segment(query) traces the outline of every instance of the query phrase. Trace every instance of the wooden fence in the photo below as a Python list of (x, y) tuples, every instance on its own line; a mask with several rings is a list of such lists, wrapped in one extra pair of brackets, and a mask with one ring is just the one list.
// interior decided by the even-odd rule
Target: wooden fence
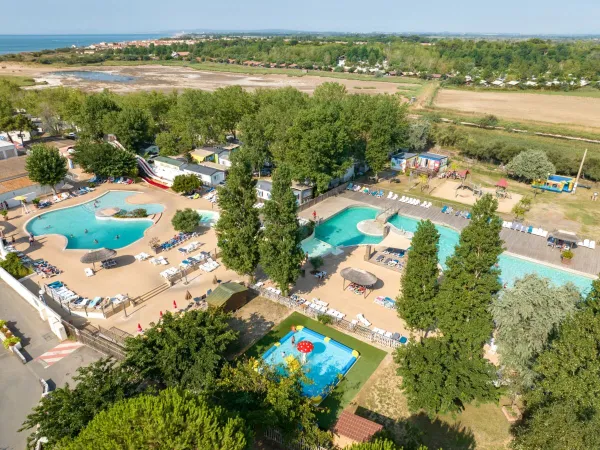
[[(82, 328), (78, 328), (67, 322), (63, 321), (63, 324), (69, 336), (76, 339), (77, 341), (85, 344), (108, 356), (113, 357), (119, 361), (125, 358), (124, 344), (122, 339), (123, 334), (129, 334), (121, 330), (117, 332), (109, 330), (98, 328), (88, 324)], [(108, 339), (115, 338), (114, 341)], [(115, 337), (120, 335), (121, 338)]]
[(298, 212), (300, 212), (315, 206), (315, 205), (328, 198), (339, 195), (341, 193), (343, 193), (348, 185), (348, 183), (342, 183), (342, 184), (330, 190), (323, 194), (308, 201), (304, 203), (298, 207)]
[[(358, 324), (354, 324), (344, 319), (337, 319), (332, 317), (332, 322), (330, 325), (347, 333), (350, 333), (358, 336), (364, 340), (377, 344), (387, 348), (396, 348), (402, 345), (399, 341), (379, 334), (369, 329)], [(253, 287), (252, 289), (257, 292), (260, 296), (276, 302), (312, 318), (316, 319), (322, 314), (309, 308), (305, 307), (289, 297), (285, 297), (268, 290), (262, 288)]]

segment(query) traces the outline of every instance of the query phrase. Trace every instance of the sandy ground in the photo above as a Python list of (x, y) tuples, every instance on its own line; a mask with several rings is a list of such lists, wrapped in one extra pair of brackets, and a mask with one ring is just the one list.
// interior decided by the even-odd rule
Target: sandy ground
[[(307, 75), (299, 77), (278, 74), (260, 75), (222, 72), (202, 71), (184, 67), (155, 65), (95, 67), (68, 67), (60, 69), (49, 67), (12, 63), (3, 63), (0, 67), (0, 75), (26, 76), (48, 84), (30, 87), (27, 89), (40, 89), (56, 86), (78, 87), (86, 91), (100, 91), (106, 88), (119, 93), (154, 90), (165, 91), (180, 90), (188, 88), (212, 91), (219, 88), (238, 84), (248, 90), (254, 90), (258, 88), (278, 88), (291, 86), (303, 92), (312, 93), (317, 86), (326, 82), (337, 82), (345, 85), (349, 92), (373, 94), (387, 93), (392, 94), (398, 92), (398, 86), (416, 86), (411, 84), (402, 84), (364, 80), (348, 80)], [(105, 72), (136, 77), (135, 81), (124, 83), (91, 81), (61, 76), (54, 73), (64, 71), (82, 71)]]
[[(473, 206), (478, 198), (475, 196), (471, 190), (465, 189), (455, 190), (460, 186), (460, 182), (451, 180), (445, 180), (435, 188), (431, 194), (436, 197), (443, 199), (455, 201)], [(499, 199), (498, 211), (502, 213), (510, 213), (513, 207), (519, 202), (523, 195), (512, 193), (510, 198)], [(495, 189), (487, 188), (483, 188), (484, 193), (489, 193), (495, 196)]]
[(489, 92), (472, 92), (461, 90), (440, 89), (434, 102), (436, 107), (448, 109), (454, 109), (467, 112), (493, 114), (502, 117), (521, 120), (531, 120), (564, 124), (571, 124), (600, 127), (600, 99), (596, 98), (553, 95)]

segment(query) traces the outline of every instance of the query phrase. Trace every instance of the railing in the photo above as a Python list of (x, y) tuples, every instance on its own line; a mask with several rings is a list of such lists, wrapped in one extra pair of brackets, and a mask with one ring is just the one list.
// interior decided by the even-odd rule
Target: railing
[(124, 346), (119, 343), (110, 341), (100, 334), (100, 330), (92, 325), (88, 324), (83, 328), (80, 329), (67, 322), (63, 321), (63, 324), (69, 336), (76, 339), (78, 341), (91, 347), (108, 356), (114, 357), (115, 359), (120, 360), (125, 358)]
[(53, 290), (46, 285), (44, 285), (44, 292), (50, 297), (63, 309), (69, 312), (69, 314), (74, 314), (83, 317), (101, 319), (110, 317), (126, 309), (131, 303), (129, 299), (125, 299), (116, 305), (112, 301), (107, 305), (103, 305), (99, 308), (95, 307), (89, 308), (86, 306), (79, 308), (71, 306), (70, 302), (64, 300), (57, 296)]
[[(392, 348), (396, 348), (401, 346), (400, 342), (394, 339), (383, 336), (367, 328), (357, 324), (354, 324), (344, 319), (337, 319), (332, 317), (332, 322), (330, 325), (345, 332), (354, 334), (372, 343), (378, 344), (384, 347)], [(252, 287), (253, 290), (263, 297), (276, 302), (301, 313), (317, 320), (321, 313), (305, 307), (289, 297), (285, 297), (268, 290), (261, 288)]]
[(342, 184), (330, 190), (323, 194), (304, 203), (298, 207), (298, 212), (303, 211), (312, 207), (324, 200), (331, 197), (336, 196), (345, 191), (349, 183), (342, 183)]

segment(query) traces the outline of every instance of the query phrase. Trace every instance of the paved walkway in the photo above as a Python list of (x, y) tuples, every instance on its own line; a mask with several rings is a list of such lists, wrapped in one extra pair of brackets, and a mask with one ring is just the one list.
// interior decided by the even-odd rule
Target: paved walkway
[[(548, 246), (544, 238), (512, 230), (502, 229), (500, 236), (504, 240), (506, 251), (525, 257), (551, 264), (566, 270), (570, 269), (588, 274), (597, 276), (600, 272), (600, 254), (597, 249), (591, 249), (580, 247), (573, 250), (575, 255), (569, 268), (561, 264), (559, 251)], [(419, 206), (415, 206), (383, 198), (378, 198), (358, 192), (347, 192), (341, 195), (336, 199), (346, 199), (342, 203), (342, 208), (348, 205), (348, 200), (383, 209), (393, 206), (398, 209), (399, 214), (418, 219), (429, 219), (435, 223), (448, 226), (460, 231), (470, 222), (466, 219), (452, 215), (442, 213), (440, 208), (432, 207), (428, 209)]]
[(47, 324), (41, 320), (37, 312), (7, 285), (0, 280), (0, 318), (7, 321), (9, 326), (22, 341), (24, 355), (27, 359), (27, 364), (23, 364), (17, 357), (0, 346), (0, 405), (0, 450), (21, 450), (25, 448), (28, 432), (17, 433), (30, 410), (40, 401), (42, 390), (39, 379), (44, 378), (52, 388), (64, 386), (66, 382), (72, 383), (72, 376), (76, 374), (76, 369), (89, 364), (103, 356), (86, 346), (84, 346), (55, 362), (48, 368), (37, 359), (60, 344), (60, 343)]

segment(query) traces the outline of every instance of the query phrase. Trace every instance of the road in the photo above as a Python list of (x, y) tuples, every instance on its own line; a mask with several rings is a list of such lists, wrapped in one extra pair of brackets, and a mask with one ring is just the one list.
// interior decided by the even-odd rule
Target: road
[[(51, 331), (47, 323), (41, 320), (38, 313), (7, 285), (0, 280), (0, 319), (5, 320), (15, 335), (20, 337), (27, 363), (23, 364), (18, 358), (0, 346), (0, 450), (24, 450), (29, 431), (19, 433), (18, 430), (29, 412), (40, 401), (42, 389), (38, 379), (44, 378), (51, 388), (62, 387), (67, 382), (71, 383), (77, 369), (101, 358), (101, 354), (86, 346), (78, 347), (69, 341), (52, 355), (46, 354), (46, 359), (50, 362), (49, 366), (36, 359), (61, 343)], [(60, 351), (62, 347), (69, 349)]]

